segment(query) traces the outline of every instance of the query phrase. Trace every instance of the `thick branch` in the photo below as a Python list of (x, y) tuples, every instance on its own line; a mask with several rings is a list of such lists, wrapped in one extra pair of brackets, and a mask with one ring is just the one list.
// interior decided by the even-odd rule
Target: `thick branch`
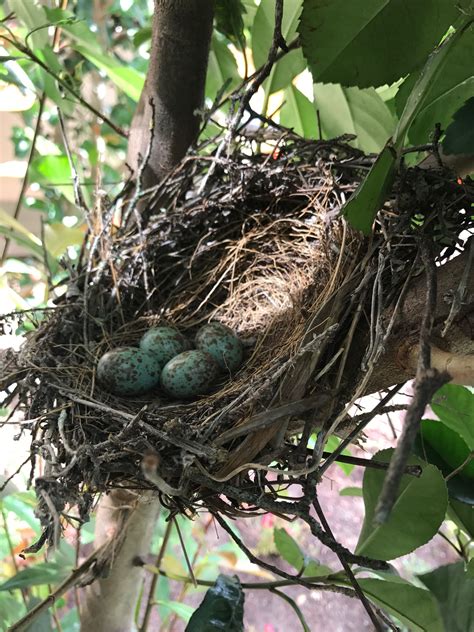
[(149, 161), (144, 173), (143, 186), (152, 186), (176, 165), (196, 138), (199, 127), (199, 111), (202, 107), (214, 11), (214, 0), (155, 0), (151, 57), (145, 86), (132, 123), (128, 149), (127, 163), (136, 171), (140, 161), (145, 156), (150, 137), (150, 125), (152, 113), (151, 99), (155, 110), (153, 138)]

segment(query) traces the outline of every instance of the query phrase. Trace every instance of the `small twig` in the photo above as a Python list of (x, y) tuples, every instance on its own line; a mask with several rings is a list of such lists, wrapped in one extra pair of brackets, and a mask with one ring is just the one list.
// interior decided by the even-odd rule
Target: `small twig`
[(471, 238), (468, 245), (469, 249), (469, 256), (457, 289), (455, 292), (453, 297), (450, 311), (446, 319), (441, 333), (441, 337), (445, 337), (448, 330), (454, 320), (458, 314), (465, 300), (467, 288), (470, 277), (474, 261), (474, 238)]
[(455, 476), (464, 469), (465, 466), (469, 464), (474, 457), (474, 451), (469, 454), (468, 455), (464, 461), (455, 469), (445, 477), (445, 481), (447, 482), (448, 481)]
[[(372, 607), (356, 579), (354, 574), (343, 553), (341, 552), (336, 552), (337, 555), (355, 591), (374, 626), (377, 632), (384, 632), (383, 628), (375, 614)], [(324, 529), (333, 539), (335, 539), (316, 495), (313, 501), (313, 506)]]
[[(159, 577), (159, 573), (155, 573), (152, 578), (151, 582), (146, 606), (142, 622), (139, 629), (139, 632), (146, 632), (153, 607), (153, 603), (157, 582)], [(167, 523), (166, 527), (156, 561), (156, 567), (159, 569), (163, 560), (171, 533), (173, 523), (170, 519)]]
[(79, 580), (93, 565), (97, 560), (101, 552), (104, 550), (108, 543), (93, 552), (80, 566), (73, 570), (71, 574), (53, 591), (47, 597), (28, 612), (18, 621), (9, 628), (9, 632), (23, 632), (30, 627), (32, 622), (45, 610), (55, 603), (61, 596), (71, 588), (76, 585)]
[(311, 631), (305, 620), (304, 616), (301, 610), (297, 604), (294, 599), (293, 599), (285, 593), (275, 588), (270, 588), (269, 591), (278, 596), (288, 603), (292, 607), (296, 614), (302, 626), (303, 632), (311, 632)]
[(346, 447), (348, 447), (359, 434), (372, 420), (378, 414), (385, 409), (385, 405), (389, 402), (400, 389), (402, 385), (400, 384), (392, 387), (374, 408), (368, 413), (361, 415), (362, 419), (360, 423), (345, 437), (320, 467), (318, 471), (321, 477), (341, 454)]
[(196, 579), (187, 551), (178, 522), (177, 523), (176, 517), (173, 516), (172, 520), (176, 528), (180, 542), (181, 546), (185, 559), (191, 579), (195, 587), (197, 587)]
[[(31, 142), (25, 174), (23, 178), (21, 186), (13, 216), (16, 221), (19, 217), (22, 206), (25, 193), (29, 183), (29, 174), (35, 153), (37, 141), (41, 128), (41, 120), (44, 109), (46, 98), (46, 93), (43, 92), (39, 100), (39, 107), (33, 137)], [(0, 261), (0, 265), (3, 265), (8, 252), (10, 241), (9, 237), (5, 237), (4, 247)]]
[[(373, 460), (341, 454), (336, 458), (336, 462), (340, 462), (373, 469), (386, 470), (388, 467), (388, 463), (384, 463), (379, 461)], [(421, 477), (422, 471), (421, 466), (415, 465), (407, 465), (404, 472), (405, 474), (417, 477)], [(323, 451), (323, 458), (332, 458), (333, 452)], [(308, 449), (308, 454), (312, 454), (312, 451)]]

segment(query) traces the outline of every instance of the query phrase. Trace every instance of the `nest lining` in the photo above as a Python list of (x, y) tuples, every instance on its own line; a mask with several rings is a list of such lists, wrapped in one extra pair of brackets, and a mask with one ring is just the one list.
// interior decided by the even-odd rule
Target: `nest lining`
[[(278, 159), (256, 152), (254, 143), (243, 138), (230, 157), (219, 161), (211, 174), (209, 157), (189, 156), (168, 180), (143, 194), (138, 184), (127, 186), (104, 214), (94, 210), (88, 215), (89, 231), (80, 263), (69, 279), (68, 292), (25, 345), (19, 360), (25, 371), (18, 393), (32, 432), (32, 463), (40, 453), (46, 463), (44, 474), (35, 481), (39, 499), (38, 512), (48, 540), (57, 536), (57, 517), (72, 505), (78, 505), (80, 520), (87, 519), (93, 493), (119, 487), (156, 490), (176, 511), (214, 501), (199, 494), (203, 486), (193, 481), (193, 471), (229, 474), (229, 468), (252, 460), (246, 435), (225, 440), (229, 432), (266, 411), (307, 397), (318, 410), (318, 395), (337, 394), (325, 410), (328, 424), (335, 419), (357, 388), (341, 381), (355, 324), (362, 311), (356, 307), (365, 301), (364, 318), (380, 312), (394, 300), (417, 259), (420, 230), (434, 242), (438, 258), (457, 247), (459, 232), (470, 225), (470, 217), (462, 211), (474, 200), (472, 186), (457, 186), (449, 175), (411, 170), (401, 175), (393, 200), (380, 215), (375, 239), (366, 243), (336, 215), (365, 172), (367, 160), (356, 150), (340, 142), (308, 142), (286, 134)], [(98, 357), (113, 347), (137, 344), (142, 334), (154, 324), (171, 323), (191, 338), (201, 323), (214, 318), (235, 329), (246, 345), (246, 362), (233, 380), (223, 379), (212, 394), (189, 403), (172, 402), (157, 390), (139, 398), (120, 398), (103, 391), (94, 378)], [(367, 369), (380, 351), (384, 340), (371, 341), (360, 363)], [(147, 475), (144, 463), (151, 455), (158, 478)], [(291, 461), (290, 448), (279, 456), (282, 471)], [(310, 412), (298, 411), (285, 417), (305, 420)], [(146, 224), (141, 222), (135, 208), (139, 198)], [(258, 456), (262, 463), (268, 462), (269, 447)], [(379, 285), (375, 295), (370, 284)]]

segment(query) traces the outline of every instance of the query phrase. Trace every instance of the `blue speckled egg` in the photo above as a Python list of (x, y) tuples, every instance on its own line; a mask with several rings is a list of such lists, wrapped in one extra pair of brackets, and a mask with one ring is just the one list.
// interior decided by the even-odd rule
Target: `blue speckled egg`
[(234, 373), (241, 365), (243, 361), (243, 344), (231, 329), (217, 322), (211, 322), (200, 329), (196, 335), (195, 342), (197, 348), (210, 354), (216, 361), (221, 369), (230, 373)]
[(140, 348), (155, 355), (156, 359), (164, 366), (171, 359), (189, 348), (189, 344), (187, 340), (179, 331), (172, 327), (162, 326), (151, 329), (145, 333), (140, 342)]
[(174, 357), (164, 366), (161, 376), (161, 385), (168, 395), (176, 399), (189, 399), (207, 393), (211, 388), (219, 373), (219, 367), (211, 355), (200, 350), (190, 350), (182, 353)]
[(97, 366), (97, 377), (101, 386), (108, 391), (117, 395), (129, 396), (142, 394), (158, 385), (163, 364), (156, 360), (153, 354), (137, 348), (127, 347), (120, 347), (105, 353), (100, 359)]

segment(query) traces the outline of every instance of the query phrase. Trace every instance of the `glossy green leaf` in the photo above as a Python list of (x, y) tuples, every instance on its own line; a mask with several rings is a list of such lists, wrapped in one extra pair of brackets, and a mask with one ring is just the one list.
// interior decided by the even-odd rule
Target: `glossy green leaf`
[(445, 154), (474, 154), (474, 97), (470, 97), (464, 104), (453, 116), (453, 121), (446, 130), (444, 140), (442, 144), (443, 148)]
[(57, 190), (61, 192), (68, 201), (74, 204), (75, 202), (71, 170), (68, 159), (65, 155), (49, 155), (36, 158), (32, 164), (37, 173), (41, 175), (48, 183), (54, 186)]
[(438, 603), (444, 623), (445, 630), (451, 632), (464, 632), (474, 629), (474, 579), (465, 571), (464, 561), (437, 568), (433, 571), (417, 576), (421, 581), (434, 595)]
[[(463, 465), (466, 461), (471, 452), (465, 442), (458, 433), (438, 421), (426, 419), (422, 421), (420, 428), (421, 436), (424, 445), (427, 443), (435, 450), (450, 468), (449, 473)], [(474, 482), (474, 460), (470, 460), (460, 471), (458, 475), (468, 479)]]
[(395, 130), (395, 120), (388, 107), (375, 89), (345, 88), (339, 85), (318, 83), (314, 85), (314, 106), (319, 112), (319, 117), (324, 138), (333, 138), (347, 133), (357, 135), (353, 145), (368, 153), (377, 153), (381, 151)]
[(365, 179), (363, 180), (356, 191), (343, 208), (343, 213), (353, 227), (360, 230), (366, 235), (370, 234), (375, 217), (385, 201), (387, 195), (393, 184), (395, 178), (397, 161), (396, 153), (391, 144), (387, 144), (374, 163)]
[[(365, 516), (356, 551), (359, 555), (364, 555), (384, 560), (390, 560), (406, 554), (428, 542), (437, 532), (444, 519), (447, 506), (447, 488), (441, 472), (434, 465), (429, 465), (416, 457), (411, 457), (408, 463), (422, 465), (423, 471), (420, 477), (403, 475), (398, 495), (388, 520), (384, 524), (374, 525), (375, 508), (386, 476), (384, 471), (366, 468), (363, 481), (363, 493), (365, 509)], [(378, 461), (389, 462), (394, 450), (390, 449), (377, 453), (373, 458)]]
[(20, 571), (15, 575), (0, 585), (0, 591), (4, 591), (16, 589), (48, 584), (55, 584), (65, 579), (71, 570), (71, 567), (52, 562), (39, 563)]
[(410, 632), (445, 632), (438, 606), (434, 597), (429, 591), (415, 586), (398, 578), (390, 581), (368, 578), (358, 579), (359, 584), (366, 595), (385, 610), (406, 625)]
[[(259, 68), (267, 61), (268, 55), (273, 38), (275, 19), (275, 0), (262, 0), (256, 12), (251, 34), (252, 38), (252, 51), (255, 67)], [(264, 83), (264, 87), (267, 94), (271, 94), (288, 86), (293, 78), (305, 69), (306, 63), (300, 49), (296, 49), (283, 56), (281, 60), (277, 62), (271, 71), (269, 78)], [(282, 24), (282, 34), (286, 42), (290, 43), (296, 36), (296, 29), (302, 6), (302, 0), (285, 0)]]
[(465, 503), (450, 497), (447, 517), (452, 521), (474, 541), (474, 505)]
[(207, 97), (214, 99), (225, 83), (228, 80), (227, 93), (240, 82), (236, 60), (229, 48), (224, 42), (220, 41), (217, 37), (213, 37), (211, 44), (207, 73), (205, 91)]
[(215, 7), (215, 21), (216, 29), (240, 48), (245, 47), (244, 24), (243, 17), (246, 11), (245, 7), (241, 0), (217, 0)]
[(215, 585), (207, 591), (202, 602), (189, 621), (185, 632), (218, 632), (224, 630), (227, 632), (244, 632), (243, 622), (244, 606), (244, 594), (237, 576), (229, 576), (220, 574), (217, 579)]
[(284, 91), (284, 103), (280, 110), (280, 124), (292, 129), (296, 133), (305, 138), (319, 138), (316, 113), (313, 103), (301, 92), (294, 85), (290, 84)]
[(288, 533), (284, 528), (275, 528), (273, 533), (275, 545), (279, 553), (283, 559), (296, 569), (297, 573), (301, 571), (305, 563), (304, 556), (298, 544)]
[(431, 406), (433, 410), (443, 424), (452, 429), (462, 437), (468, 446), (470, 450), (474, 450), (474, 394), (467, 388), (453, 384), (446, 384), (434, 395)]
[(452, 0), (412, 0), (408, 3), (395, 0), (305, 0), (299, 28), (304, 53), (307, 58), (316, 81), (327, 83), (337, 83), (347, 86), (369, 87), (390, 84), (412, 71), (425, 60), (459, 14)]
[[(412, 73), (401, 86), (395, 100), (398, 113), (400, 114), (408, 102), (410, 94), (420, 94), (420, 101), (410, 121), (409, 139), (412, 143), (419, 144), (428, 142), (437, 122), (444, 130), (451, 122), (454, 115), (472, 95), (474, 91), (474, 78), (471, 61), (474, 56), (474, 24), (468, 27), (460, 28), (455, 35), (450, 36), (437, 51), (436, 57), (440, 59), (440, 68), (435, 80), (426, 77), (426, 70)], [(416, 84), (427, 78), (424, 90), (416, 89)]]
[(128, 96), (137, 103), (139, 100), (145, 79), (144, 75), (132, 67), (122, 65), (114, 58), (101, 54), (82, 45), (77, 45), (76, 50), (97, 67), (106, 73), (110, 80)]
[(49, 41), (48, 28), (42, 28), (37, 31), (38, 27), (46, 27), (49, 23), (43, 8), (31, 0), (9, 0), (9, 8), (24, 25), (29, 32), (34, 32), (28, 39), (31, 48), (36, 49), (40, 49), (48, 44)]

